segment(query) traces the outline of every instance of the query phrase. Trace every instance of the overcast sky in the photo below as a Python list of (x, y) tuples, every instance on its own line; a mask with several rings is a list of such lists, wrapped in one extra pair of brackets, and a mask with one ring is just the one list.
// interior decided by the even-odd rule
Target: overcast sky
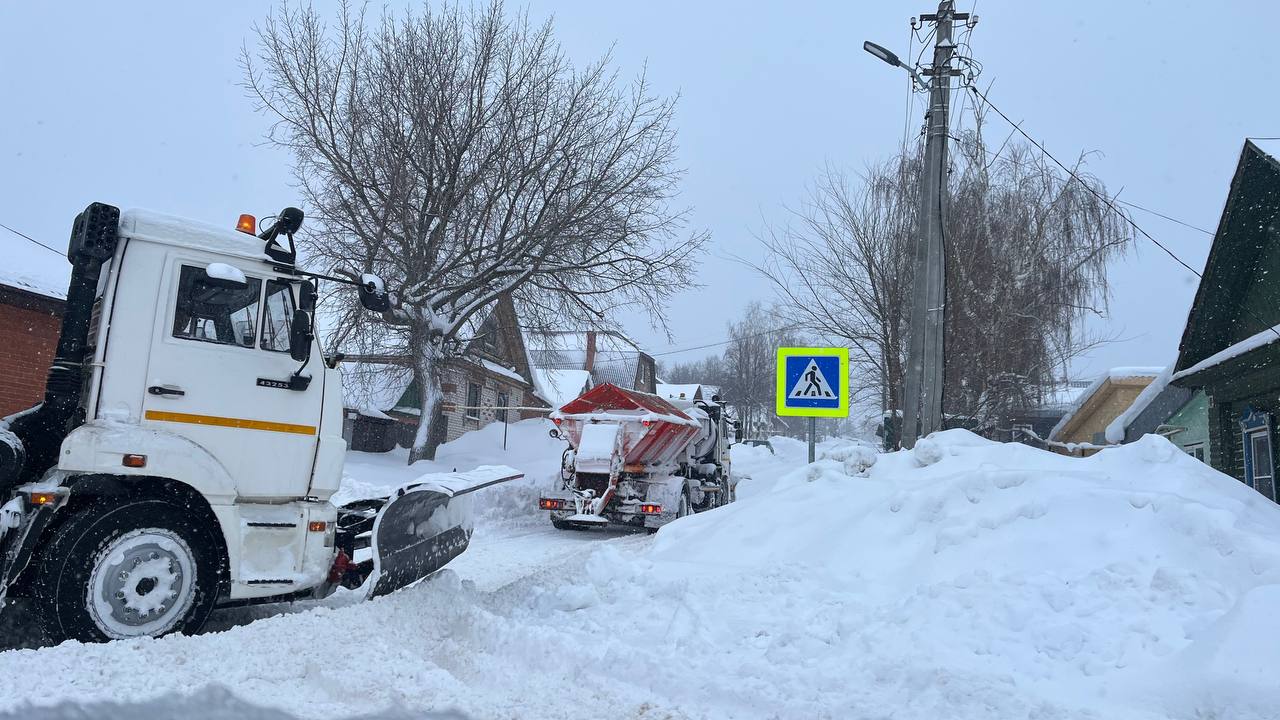
[[(585, 62), (613, 47), (617, 67), (628, 76), (646, 67), (659, 92), (681, 94), (678, 116), (682, 164), (688, 172), (681, 200), (694, 208), (694, 224), (713, 232), (714, 248), (699, 272), (703, 286), (671, 299), (671, 341), (636, 317), (626, 329), (656, 353), (723, 340), (728, 322), (753, 298), (771, 299), (771, 288), (730, 257), (759, 255), (753, 235), (803, 196), (805, 184), (827, 163), (855, 170), (893, 153), (902, 138), (907, 98), (904, 75), (862, 53), (861, 42), (870, 38), (905, 55), (909, 17), (931, 9), (925, 3), (899, 2), (612, 2), (535, 0), (528, 5), (534, 17), (555, 16), (557, 34), (571, 58)], [(300, 201), (292, 190), (287, 156), (261, 144), (266, 123), (240, 89), (239, 49), (267, 6), (260, 2), (130, 2), (3, 3), (0, 7), (0, 221), (62, 250), (74, 214), (95, 199), (126, 207), (145, 207), (231, 226), (241, 211), (265, 215)], [(1280, 135), (1280, 96), (1269, 88), (1277, 54), (1269, 24), (1273, 3), (1077, 2), (1066, 4), (981, 0), (972, 45), (993, 100), (1063, 159), (1098, 150), (1088, 168), (1123, 198), (1212, 231), (1216, 226), (1245, 135)], [(1080, 361), (1072, 374), (1083, 377), (1113, 365), (1160, 365), (1172, 361), (1197, 279), (1141, 238), (1131, 255), (1113, 266), (1111, 316), (1092, 328), (1121, 338)], [(65, 284), (65, 261), (0, 229), (0, 263)], [(1211, 237), (1135, 210), (1134, 218), (1195, 268), (1202, 268)], [(662, 358), (693, 359), (707, 350)], [(1008, 131), (996, 118), (990, 132)]]

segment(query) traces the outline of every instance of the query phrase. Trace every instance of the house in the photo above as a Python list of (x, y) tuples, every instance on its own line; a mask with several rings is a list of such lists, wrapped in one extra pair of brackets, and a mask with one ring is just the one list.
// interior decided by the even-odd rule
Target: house
[[(561, 387), (562, 391), (572, 390), (578, 379), (588, 378), (590, 386), (608, 383), (628, 389), (651, 393), (656, 393), (656, 364), (653, 357), (619, 331), (603, 330), (532, 331), (527, 329), (523, 334), (530, 365), (536, 369), (535, 380), (541, 384), (545, 377), (571, 377), (570, 387)], [(565, 402), (581, 392), (570, 395), (560, 392)], [(577, 371), (566, 376), (562, 371)]]
[(1170, 383), (1173, 367), (1171, 365), (1140, 393), (1130, 406), (1107, 426), (1103, 436), (1108, 444), (1120, 444), (1133, 442), (1148, 434), (1156, 434), (1165, 437), (1190, 455), (1207, 463), (1208, 455), (1204, 393)]
[[(445, 359), (441, 371), (442, 403), (437, 415), (432, 442), (439, 444), (457, 439), (464, 433), (496, 421), (509, 422), (540, 416), (551, 407), (538, 392), (513, 304), (505, 297), (473, 328), (472, 335), (459, 356)], [(343, 363), (345, 419), (344, 432), (351, 449), (383, 453), (397, 446), (411, 446), (421, 413), (420, 395), (408, 356), (401, 354), (349, 356)]]
[[(1186, 323), (1171, 382), (1203, 396), (1208, 462), (1216, 469), (1233, 476), (1274, 501), (1277, 497), (1275, 473), (1276, 417), (1280, 412), (1280, 271), (1280, 178), (1280, 147), (1245, 140), (1204, 271)], [(1188, 433), (1198, 432), (1192, 419), (1170, 418), (1170, 425), (1187, 420)]]
[(66, 292), (0, 267), (0, 368), (0, 418), (24, 410), (42, 402), (48, 369), (54, 355), (60, 333)]
[(1111, 423), (1131, 406), (1138, 397), (1162, 372), (1164, 368), (1152, 367), (1117, 367), (1103, 374), (1085, 389), (1049, 433), (1048, 440), (1052, 449), (1063, 454), (1082, 456), (1091, 454), (1107, 443), (1106, 430)]
[(719, 389), (713, 386), (694, 383), (686, 384), (657, 383), (656, 388), (656, 394), (667, 399), (682, 399), (696, 401), (711, 402), (713, 397), (719, 396)]
[[(470, 337), (459, 356), (443, 360), (441, 383), (443, 400), (434, 429), (433, 443), (441, 444), (495, 421), (510, 421), (543, 416), (547, 411), (561, 406), (598, 384), (607, 383), (651, 393), (655, 391), (655, 360), (618, 331), (603, 330), (538, 332), (524, 329), (511, 297), (503, 297), (471, 328)], [(419, 423), (420, 401), (409, 358), (401, 352), (376, 355), (349, 355), (343, 363), (345, 416), (344, 433), (352, 449), (379, 452), (411, 445)]]

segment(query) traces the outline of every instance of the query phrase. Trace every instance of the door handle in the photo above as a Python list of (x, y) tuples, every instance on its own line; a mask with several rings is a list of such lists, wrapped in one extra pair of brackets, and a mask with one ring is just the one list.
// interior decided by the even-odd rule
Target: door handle
[(176, 397), (185, 395), (185, 391), (179, 388), (171, 386), (163, 386), (153, 385), (148, 388), (148, 392), (153, 395), (162, 396), (172, 396)]

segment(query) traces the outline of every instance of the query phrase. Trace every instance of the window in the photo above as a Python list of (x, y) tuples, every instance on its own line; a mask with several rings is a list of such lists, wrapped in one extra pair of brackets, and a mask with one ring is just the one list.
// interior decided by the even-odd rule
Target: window
[(506, 423), (508, 416), (508, 412), (505, 408), (510, 405), (510, 401), (508, 393), (504, 392), (499, 392), (497, 395), (497, 399), (496, 403), (498, 407), (496, 411), (496, 419), (501, 422)]
[(257, 330), (258, 310), (261, 288), (261, 279), (249, 278), (245, 287), (227, 287), (213, 283), (203, 268), (182, 265), (178, 287), (173, 332), (174, 337), (189, 339), (212, 343), (253, 347)]
[(260, 347), (265, 350), (280, 352), (289, 352), (291, 348), (290, 337), (290, 328), (294, 310), (294, 303), (290, 283), (272, 280), (267, 282), (261, 343)]
[(1272, 451), (1270, 431), (1264, 430), (1251, 433), (1248, 437), (1252, 458), (1252, 475), (1251, 479), (1254, 488), (1266, 494), (1272, 483), (1274, 473), (1272, 459)]
[(1196, 459), (1201, 461), (1205, 461), (1205, 443), (1198, 443), (1185, 446), (1183, 450)]
[(481, 403), (481, 388), (478, 384), (472, 383), (468, 383), (467, 397), (465, 415), (468, 419), (479, 420), (479, 412), (478, 407)]

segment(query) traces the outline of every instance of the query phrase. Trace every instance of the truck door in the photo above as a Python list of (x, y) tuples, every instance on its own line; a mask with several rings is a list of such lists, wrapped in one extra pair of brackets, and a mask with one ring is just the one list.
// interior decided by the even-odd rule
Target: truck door
[(299, 365), (289, 354), (289, 320), (294, 308), (294, 288), (288, 281), (261, 270), (249, 260), (238, 265), (247, 282), (239, 283), (234, 271), (177, 255), (168, 262), (167, 287), (161, 290), (168, 312), (157, 312), (142, 404), (144, 425), (185, 436), (217, 457), (236, 482), (238, 494), (245, 498), (297, 498), (307, 495), (314, 460), (324, 383), (314, 382), (305, 390), (287, 390), (287, 380)]

